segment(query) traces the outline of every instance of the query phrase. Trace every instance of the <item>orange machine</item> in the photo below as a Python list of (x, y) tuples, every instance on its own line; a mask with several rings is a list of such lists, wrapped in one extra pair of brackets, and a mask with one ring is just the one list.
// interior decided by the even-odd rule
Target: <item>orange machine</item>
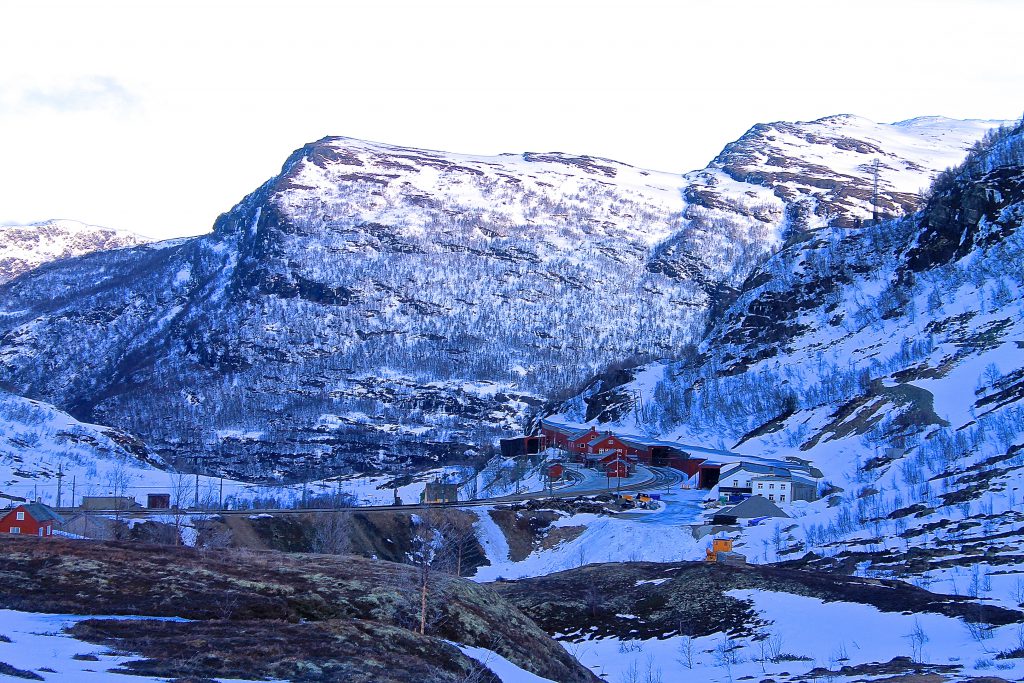
[(705, 560), (708, 562), (717, 562), (717, 553), (722, 552), (731, 552), (733, 548), (733, 539), (713, 539), (712, 543), (706, 550), (706, 556)]

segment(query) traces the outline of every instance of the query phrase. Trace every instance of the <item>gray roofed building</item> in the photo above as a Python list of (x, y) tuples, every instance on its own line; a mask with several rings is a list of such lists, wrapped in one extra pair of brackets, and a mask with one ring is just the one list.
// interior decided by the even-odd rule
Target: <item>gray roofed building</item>
[(721, 475), (724, 479), (729, 473), (741, 469), (752, 474), (756, 474), (772, 476), (780, 476), (787, 477), (793, 474), (792, 469), (788, 467), (747, 462), (739, 462), (723, 466)]
[(719, 511), (714, 515), (713, 523), (717, 524), (722, 523), (726, 524), (735, 523), (740, 519), (751, 519), (761, 517), (771, 517), (788, 518), (789, 516), (776, 505), (762, 496), (753, 496), (737, 504)]
[(53, 521), (58, 524), (63, 524), (65, 521), (57, 512), (45, 504), (39, 503), (32, 503), (24, 505), (25, 510), (38, 522)]

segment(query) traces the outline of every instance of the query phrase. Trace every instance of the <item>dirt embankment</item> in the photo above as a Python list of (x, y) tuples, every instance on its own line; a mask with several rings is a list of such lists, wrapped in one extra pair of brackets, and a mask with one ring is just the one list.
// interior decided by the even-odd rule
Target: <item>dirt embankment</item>
[[(198, 530), (197, 545), (203, 547), (301, 552), (342, 553), (401, 563), (407, 562), (413, 549), (417, 526), (412, 513), (380, 510), (341, 509), (343, 510), (305, 513), (270, 514), (254, 511), (250, 514), (211, 515), (206, 519), (186, 519)], [(471, 576), (478, 567), (489, 563), (472, 527), (477, 519), (473, 513), (451, 508), (440, 508), (425, 513), (444, 530), (445, 546), (440, 554), (453, 556), (452, 567), (445, 570), (463, 576)], [(75, 532), (107, 540), (127, 540), (140, 542), (173, 545), (180, 534), (172, 524), (148, 521), (136, 522), (129, 529), (123, 524), (118, 534), (113, 520), (96, 517)]]
[[(477, 665), (443, 640), (490, 648), (525, 669), (551, 680), (590, 683), (595, 678), (528, 618), (491, 589), (435, 570), (428, 581), (428, 635), (418, 635), (420, 612), (419, 576), (415, 567), (357, 557), (223, 549), (202, 550), (135, 543), (0, 538), (0, 608), (57, 613), (174, 616), (195, 620), (169, 625), (165, 622), (132, 621), (129, 628), (112, 621), (92, 620), (76, 626), (76, 635), (126, 651), (141, 653), (146, 659), (125, 665), (129, 671), (162, 676), (224, 677), (238, 674), (303, 681), (436, 681), (440, 683), (466, 681)], [(188, 643), (203, 643), (198, 651)], [(494, 681), (487, 673), (481, 680)]]
[(586, 526), (551, 526), (554, 522), (563, 516), (583, 513), (606, 514), (613, 512), (610, 508), (610, 496), (593, 498), (583, 497), (574, 499), (531, 501), (498, 507), (488, 513), (506, 537), (509, 548), (510, 559), (515, 562), (522, 561), (534, 551), (540, 549), (549, 549), (562, 542), (573, 540), (586, 530)]

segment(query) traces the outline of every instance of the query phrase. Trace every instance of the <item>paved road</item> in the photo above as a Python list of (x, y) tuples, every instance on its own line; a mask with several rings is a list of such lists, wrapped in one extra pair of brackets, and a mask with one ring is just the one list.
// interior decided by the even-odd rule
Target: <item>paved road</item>
[(702, 501), (707, 494), (707, 490), (695, 489), (676, 489), (670, 495), (663, 497), (664, 507), (657, 512), (625, 513), (619, 515), (620, 518), (625, 518), (640, 522), (661, 525), (683, 526), (691, 524), (698, 520), (703, 512)]

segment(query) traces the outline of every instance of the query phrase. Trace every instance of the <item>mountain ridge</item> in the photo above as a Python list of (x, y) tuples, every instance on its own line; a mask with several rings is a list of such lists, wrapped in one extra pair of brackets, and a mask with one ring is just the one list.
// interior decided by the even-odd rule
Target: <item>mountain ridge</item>
[[(578, 384), (612, 362), (674, 356), (699, 337), (719, 297), (727, 298), (787, 235), (866, 214), (863, 202), (835, 202), (828, 189), (780, 177), (775, 185), (740, 182), (715, 166), (678, 177), (581, 155), (533, 154), (475, 157), (327, 137), (294, 151), (277, 175), (217, 219), (212, 234), (101, 254), (26, 275), (0, 290), (0, 379), (22, 394), (50, 402), (81, 419), (109, 424), (142, 436), (153, 452), (185, 462), (203, 454), (213, 470), (244, 477), (416, 465), (474, 456), (497, 435), (518, 429), (526, 414), (552, 393)], [(961, 153), (973, 141), (963, 130), (945, 143), (943, 154)], [(794, 158), (825, 157), (830, 142), (815, 129), (818, 141)], [(261, 435), (241, 445), (216, 436), (227, 431)], [(892, 205), (906, 198), (884, 187)], [(892, 127), (874, 125), (877, 138)], [(921, 166), (922, 183), (933, 170)]]
[(97, 251), (140, 245), (153, 241), (151, 238), (132, 232), (91, 225), (68, 219), (51, 219), (27, 224), (0, 224), (0, 259), (0, 284), (7, 282), (39, 266), (56, 260), (76, 257)]

